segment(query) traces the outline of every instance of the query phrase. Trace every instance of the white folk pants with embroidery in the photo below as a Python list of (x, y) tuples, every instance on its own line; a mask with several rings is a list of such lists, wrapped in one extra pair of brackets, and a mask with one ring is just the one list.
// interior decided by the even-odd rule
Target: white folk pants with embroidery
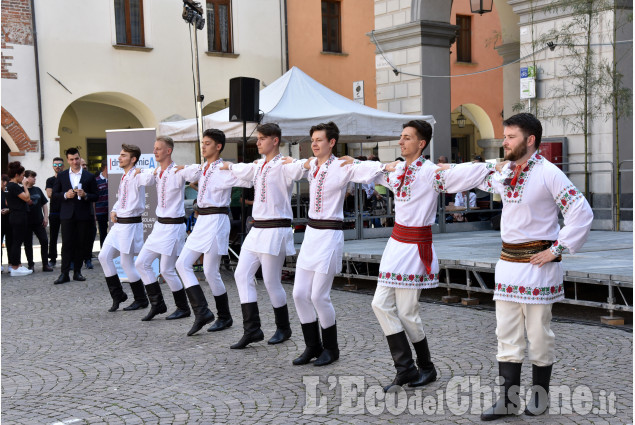
[[(219, 271), (219, 268), (222, 256), (216, 253), (216, 249), (211, 249), (203, 255), (203, 264), (204, 274), (208, 282), (214, 297), (225, 294), (226, 290)], [(176, 263), (176, 268), (186, 288), (199, 285), (199, 282), (193, 271), (193, 265), (203, 253), (189, 249), (186, 245), (183, 249)]]
[(422, 289), (400, 288), (396, 288), (381, 286), (378, 285), (372, 303), (372, 307), (383, 331), (386, 336), (393, 335), (405, 330), (408, 337), (412, 343), (417, 343), (426, 337), (420, 316), (420, 312), (419, 297)]
[(310, 323), (316, 321), (316, 311), (323, 329), (329, 328), (335, 324), (335, 311), (330, 298), (330, 293), (335, 273), (324, 274), (299, 268), (296, 269), (293, 293), (294, 301), (299, 319), (302, 324)]
[(120, 264), (130, 282), (135, 282), (141, 279), (135, 267), (134, 258), (134, 254), (131, 252), (127, 254), (120, 253), (113, 245), (107, 244), (101, 248), (98, 258), (103, 270), (105, 276), (110, 277), (116, 275), (117, 273), (116, 267), (113, 259), (120, 255)]
[(158, 278), (151, 267), (154, 260), (160, 257), (160, 263), (159, 267), (160, 273), (163, 278), (168, 284), (172, 292), (175, 292), (183, 289), (183, 285), (179, 277), (176, 272), (175, 266), (178, 256), (178, 247), (175, 243), (171, 255), (161, 254), (150, 249), (144, 245), (136, 260), (135, 265), (145, 286), (156, 282)]
[(286, 256), (284, 252), (278, 255), (273, 255), (262, 253), (253, 252), (247, 249), (243, 245), (235, 272), (234, 276), (239, 294), (241, 304), (257, 302), (257, 294), (255, 280), (255, 275), (259, 267), (262, 266), (263, 279), (272, 304), (274, 308), (279, 308), (287, 304), (286, 295), (281, 283), (282, 268)]
[(528, 345), (528, 358), (533, 365), (540, 366), (552, 365), (555, 359), (554, 334), (550, 328), (550, 324), (552, 316), (552, 304), (528, 304), (496, 300), (496, 316), (497, 322), (496, 333), (498, 340), (498, 348), (497, 361), (502, 362), (512, 362), (519, 363), (523, 361), (526, 344), (525, 335), (526, 330)]

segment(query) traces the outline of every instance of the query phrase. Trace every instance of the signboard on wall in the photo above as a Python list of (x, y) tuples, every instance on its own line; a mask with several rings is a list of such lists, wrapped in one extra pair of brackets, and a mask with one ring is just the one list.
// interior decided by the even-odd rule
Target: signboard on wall
[(520, 99), (532, 99), (536, 97), (536, 86), (535, 82), (536, 76), (536, 70), (535, 66), (530, 66), (526, 67), (520, 67)]
[[(121, 149), (121, 144), (131, 144), (139, 146), (141, 150), (141, 157), (138, 162), (138, 166), (142, 168), (155, 168), (156, 164), (153, 152), (156, 139), (156, 131), (153, 127), (152, 129), (136, 129), (106, 130), (107, 142), (107, 163), (109, 179), (108, 192), (109, 212), (117, 200), (118, 188), (123, 172), (118, 163), (118, 159)], [(156, 220), (155, 207), (157, 203), (157, 198), (155, 186), (146, 187), (146, 209), (142, 216), (144, 231), (144, 241), (150, 233)]]

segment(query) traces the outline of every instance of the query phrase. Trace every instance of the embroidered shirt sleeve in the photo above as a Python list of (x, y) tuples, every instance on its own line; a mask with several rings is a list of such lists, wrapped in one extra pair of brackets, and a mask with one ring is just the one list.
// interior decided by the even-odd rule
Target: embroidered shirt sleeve
[[(364, 161), (357, 164), (350, 165), (348, 179), (356, 183), (374, 183), (377, 176), (380, 175), (385, 167), (384, 165), (377, 161)], [(343, 182), (341, 183), (345, 184), (348, 182)], [(335, 164), (338, 166), (340, 164)]]
[(568, 249), (572, 255), (579, 250), (586, 241), (593, 221), (593, 213), (590, 206), (585, 198), (571, 182), (562, 171), (553, 166), (545, 170), (546, 175), (545, 182), (564, 218), (564, 225), (560, 230), (558, 237), (558, 247), (552, 247), (552, 252), (558, 250)]
[(561, 254), (564, 250), (565, 249), (563, 245), (560, 244), (558, 240), (556, 240), (549, 249), (553, 255), (557, 257), (561, 255)]
[(433, 175), (433, 187), (436, 192), (457, 193), (461, 191), (472, 189), (482, 183), (484, 179), (488, 176), (490, 172), (485, 163), (466, 163), (464, 164), (454, 165), (448, 170), (435, 171)]
[(295, 181), (300, 180), (306, 177), (307, 171), (304, 167), (304, 165), (307, 159), (300, 160), (295, 160), (291, 163), (282, 165), (283, 169), (283, 173), (287, 179)]

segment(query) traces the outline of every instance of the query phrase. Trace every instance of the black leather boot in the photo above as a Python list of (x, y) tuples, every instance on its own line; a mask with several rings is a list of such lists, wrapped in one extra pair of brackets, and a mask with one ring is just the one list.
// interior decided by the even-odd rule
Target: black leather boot
[(122, 310), (129, 311), (146, 308), (149, 304), (149, 302), (145, 291), (143, 281), (139, 280), (135, 282), (130, 282), (130, 286), (133, 293), (134, 298), (134, 302), (128, 306)]
[(165, 303), (163, 298), (161, 289), (158, 282), (155, 282), (145, 286), (146, 291), (151, 304), (151, 308), (149, 312), (145, 317), (140, 320), (145, 321), (149, 321), (153, 319), (156, 315), (161, 314), (167, 312), (167, 307)]
[(113, 301), (111, 308), (107, 311), (112, 312), (118, 310), (120, 303), (125, 302), (128, 297), (125, 292), (124, 292), (118, 275), (113, 275), (115, 276), (106, 277), (106, 282)]
[(241, 339), (235, 344), (230, 347), (232, 349), (244, 349), (249, 343), (261, 341), (264, 339), (264, 335), (261, 329), (261, 324), (257, 302), (247, 303), (241, 304), (241, 308), (243, 316), (243, 321), (244, 333)]
[(320, 338), (320, 329), (317, 321), (301, 325), (306, 347), (303, 353), (297, 358), (292, 361), (293, 365), (304, 365), (309, 363), (314, 358), (319, 357), (323, 350), (323, 347)]
[(504, 377), (503, 391), (495, 404), (481, 414), (481, 421), (489, 421), (501, 418), (510, 415), (518, 414), (520, 410), (520, 399), (519, 392), (522, 363), (503, 362), (499, 362), (499, 376)]
[(173, 313), (166, 317), (166, 320), (172, 320), (190, 317), (191, 314), (184, 287), (183, 289), (173, 292), (172, 293), (175, 301), (176, 309)]
[(277, 327), (276, 331), (272, 337), (268, 340), (268, 344), (278, 344), (283, 342), (287, 340), (291, 337), (292, 332), (290, 326), (288, 310), (286, 303), (283, 307), (274, 308), (275, 322)]
[(207, 302), (202, 289), (199, 284), (185, 289), (186, 293), (195, 316), (195, 321), (191, 328), (186, 335), (192, 336), (206, 325), (214, 320), (214, 314), (209, 310)]
[(417, 355), (418, 377), (415, 381), (409, 383), (408, 386), (413, 387), (422, 386), (434, 381), (437, 379), (437, 373), (433, 363), (432, 362), (426, 336), (424, 339), (416, 343), (413, 343), (414, 348)]
[(397, 373), (392, 383), (384, 387), (384, 392), (386, 392), (392, 387), (397, 385), (401, 386), (414, 381), (420, 376), (412, 358), (412, 352), (405, 331), (398, 332), (400, 333), (386, 336)]
[(324, 349), (320, 355), (314, 363), (314, 366), (324, 366), (333, 363), (339, 359), (339, 350), (337, 338), (337, 328), (335, 324), (328, 328), (322, 328), (322, 337), (323, 341)]
[(531, 416), (536, 416), (545, 413), (549, 406), (549, 391), (550, 379), (552, 371), (552, 365), (540, 367), (540, 366), (532, 365), (532, 383), (533, 385), (531, 398), (525, 409), (525, 414)]
[(217, 319), (207, 331), (210, 332), (214, 332), (222, 330), (231, 327), (233, 323), (232, 317), (230, 313), (228, 298), (227, 293), (223, 294), (215, 297), (214, 296), (216, 305), (218, 317)]

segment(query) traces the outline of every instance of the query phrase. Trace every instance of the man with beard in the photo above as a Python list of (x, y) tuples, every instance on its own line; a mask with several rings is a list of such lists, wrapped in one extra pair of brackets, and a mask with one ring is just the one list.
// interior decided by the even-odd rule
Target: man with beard
[[(593, 214), (589, 204), (562, 171), (538, 153), (542, 132), (541, 122), (528, 112), (512, 116), (503, 122), (505, 159), (512, 161), (501, 170), (487, 177), (479, 188), (502, 196), (503, 204), (501, 224), (502, 252), (496, 267), (494, 299), (496, 303), (499, 375), (504, 378), (504, 390), (495, 404), (481, 415), (482, 420), (487, 421), (518, 413), (520, 404), (519, 393), (521, 370), (526, 343), (525, 332), (528, 340), (528, 357), (532, 364), (533, 393), (524, 413), (530, 415), (543, 414), (549, 406), (548, 397), (552, 365), (555, 360), (554, 335), (550, 328), (552, 304), (564, 299), (561, 253), (567, 248), (572, 255), (579, 250), (586, 240), (592, 224)], [(563, 214), (565, 227), (560, 228), (558, 222), (558, 212)]]

